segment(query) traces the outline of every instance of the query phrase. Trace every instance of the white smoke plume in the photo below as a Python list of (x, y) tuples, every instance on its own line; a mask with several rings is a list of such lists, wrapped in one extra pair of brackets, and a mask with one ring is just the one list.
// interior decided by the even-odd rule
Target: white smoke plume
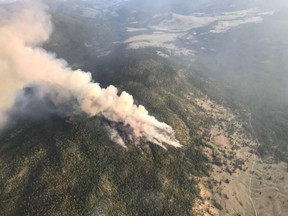
[[(20, 11), (14, 11), (0, 10), (0, 76), (1, 80), (0, 91), (0, 124), (4, 124), (7, 118), (6, 111), (12, 107), (16, 97), (17, 93), (27, 86), (35, 84), (38, 85), (53, 86), (53, 90), (58, 92), (49, 96), (54, 103), (59, 105), (68, 101), (70, 97), (76, 98), (80, 109), (90, 116), (100, 115), (109, 120), (115, 122), (120, 122), (131, 127), (135, 137), (148, 141), (161, 146), (165, 148), (164, 144), (180, 147), (180, 143), (175, 139), (173, 130), (170, 126), (164, 123), (160, 122), (152, 116), (148, 115), (148, 111), (141, 105), (137, 106), (134, 104), (133, 97), (124, 91), (118, 96), (116, 87), (101, 88), (98, 83), (92, 82), (92, 78), (90, 73), (79, 70), (72, 70), (63, 59), (58, 59), (52, 54), (39, 47), (38, 45), (48, 40), (52, 30), (52, 26), (49, 15), (46, 12), (43, 5), (28, 3), (30, 4)], [(60, 90), (65, 88), (65, 92)]]

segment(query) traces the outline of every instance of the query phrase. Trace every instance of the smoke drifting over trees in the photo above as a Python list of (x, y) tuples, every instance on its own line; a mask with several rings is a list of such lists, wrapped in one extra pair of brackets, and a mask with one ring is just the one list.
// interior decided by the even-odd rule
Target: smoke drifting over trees
[[(174, 132), (170, 126), (157, 120), (152, 116), (148, 115), (148, 111), (141, 105), (137, 106), (134, 104), (133, 97), (124, 91), (118, 96), (117, 88), (111, 85), (105, 89), (101, 88), (99, 84), (92, 81), (91, 74), (78, 70), (72, 70), (63, 59), (58, 59), (52, 54), (37, 46), (48, 40), (52, 30), (52, 25), (43, 5), (28, 3), (25, 7), (21, 6), (21, 10), (15, 8), (1, 11), (0, 44), (1, 48), (0, 55), (0, 70), (2, 82), (0, 100), (0, 105), (1, 125), (3, 126), (7, 121), (7, 111), (15, 105), (14, 109), (21, 113), (21, 106), (18, 105), (24, 103), (28, 94), (18, 94), (25, 88), (31, 86), (37, 86), (36, 90), (34, 89), (34, 93), (29, 95), (29, 100), (33, 100), (40, 101), (48, 97), (55, 107), (75, 101), (69, 110), (69, 114), (85, 113), (89, 116), (99, 115), (111, 121), (123, 123), (133, 129), (133, 133), (135, 137), (149, 141), (165, 148), (164, 143), (170, 145), (177, 147), (181, 146), (179, 142), (174, 138)], [(26, 109), (29, 108), (29, 104), (22, 107)], [(14, 103), (17, 96), (18, 103)]]

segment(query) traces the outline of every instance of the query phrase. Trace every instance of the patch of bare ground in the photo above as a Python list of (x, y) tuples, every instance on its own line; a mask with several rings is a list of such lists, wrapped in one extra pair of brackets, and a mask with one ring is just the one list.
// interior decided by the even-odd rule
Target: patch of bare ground
[(200, 181), (204, 187), (205, 195), (201, 194), (202, 198), (202, 205), (198, 205), (198, 208), (202, 210), (201, 215), (254, 215), (255, 213), (249, 195), (250, 173), (253, 161), (254, 150), (257, 145), (253, 137), (245, 127), (245, 123), (241, 121), (239, 116), (235, 115), (231, 110), (220, 105), (206, 98), (198, 98), (194, 101), (203, 111), (203, 115), (208, 115), (210, 119), (210, 125), (204, 129), (208, 135), (205, 139), (206, 147), (204, 148), (204, 152), (207, 156), (211, 164), (210, 176), (201, 178)]
[(211, 216), (218, 215), (218, 209), (211, 203), (210, 199), (212, 195), (210, 191), (206, 189), (206, 188), (200, 181), (199, 185), (200, 193), (201, 198), (198, 198), (195, 202), (195, 204), (193, 210), (194, 214), (198, 216)]
[(253, 125), (251, 125), (251, 114), (247, 111), (247, 116), (244, 118), (230, 109), (218, 104), (201, 94), (191, 94), (185, 97), (197, 108), (197, 114), (202, 122), (199, 126), (198, 132), (203, 138), (203, 143), (205, 143), (203, 150), (209, 160), (211, 166), (210, 175), (199, 179), (200, 198), (195, 203), (193, 210), (196, 215), (213, 216), (272, 216), (286, 216), (288, 211), (288, 163), (273, 163), (273, 160), (267, 160), (263, 161), (257, 155), (257, 149), (260, 144), (254, 132)]
[(279, 216), (286, 216), (288, 211), (288, 167), (287, 163), (282, 162), (277, 164), (272, 164), (268, 162), (264, 162), (260, 160), (258, 160), (255, 166), (253, 175), (254, 177), (252, 182), (251, 191), (254, 202), (259, 215), (264, 216), (268, 216), (272, 215)]

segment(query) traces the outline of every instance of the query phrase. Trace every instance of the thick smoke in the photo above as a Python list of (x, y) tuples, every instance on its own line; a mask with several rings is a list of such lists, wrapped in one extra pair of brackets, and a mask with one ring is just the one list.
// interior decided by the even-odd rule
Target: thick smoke
[[(78, 109), (90, 116), (100, 115), (110, 121), (123, 123), (133, 129), (134, 136), (143, 139), (161, 146), (165, 148), (164, 144), (180, 147), (179, 143), (174, 137), (174, 133), (172, 129), (169, 125), (158, 121), (152, 116), (148, 115), (148, 111), (142, 105), (134, 106), (133, 97), (124, 91), (118, 96), (116, 87), (110, 86), (105, 89), (100, 87), (98, 83), (93, 83), (91, 79), (91, 74), (80, 70), (72, 70), (63, 59), (58, 59), (52, 54), (37, 46), (49, 39), (52, 28), (49, 15), (47, 15), (43, 6), (38, 4), (29, 5), (20, 11), (0, 11), (0, 75), (1, 79), (0, 94), (0, 116), (2, 126), (7, 119), (6, 111), (13, 106), (16, 97), (23, 88), (33, 85), (40, 86), (38, 94), (49, 98), (54, 104), (59, 105), (71, 100), (71, 98), (76, 99), (75, 107), (77, 105)], [(53, 93), (46, 93), (50, 90), (53, 89)]]

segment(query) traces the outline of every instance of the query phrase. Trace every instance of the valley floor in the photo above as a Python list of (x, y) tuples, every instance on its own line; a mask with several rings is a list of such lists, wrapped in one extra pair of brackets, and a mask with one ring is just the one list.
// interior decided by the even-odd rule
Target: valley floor
[(274, 164), (268, 161), (262, 161), (256, 154), (258, 143), (249, 124), (249, 115), (247, 115), (247, 123), (240, 119), (240, 115), (234, 114), (231, 110), (220, 105), (206, 98), (199, 98), (194, 101), (203, 111), (203, 115), (209, 115), (211, 124), (208, 128), (204, 128), (200, 131), (206, 134), (204, 142), (206, 143), (204, 150), (211, 164), (211, 168), (210, 175), (199, 179), (199, 185), (201, 192), (201, 197), (195, 204), (195, 212), (199, 215), (211, 215), (215, 216), (220, 215), (267, 215), (284, 216), (288, 209), (288, 175), (287, 164), (284, 163)]

